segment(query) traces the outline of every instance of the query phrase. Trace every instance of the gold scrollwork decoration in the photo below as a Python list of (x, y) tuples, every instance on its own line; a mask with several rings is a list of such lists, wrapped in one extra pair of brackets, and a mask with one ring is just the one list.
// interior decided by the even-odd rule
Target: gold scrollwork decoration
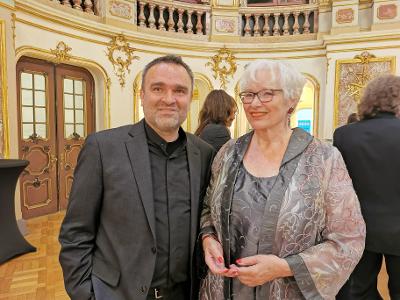
[(345, 88), (348, 95), (352, 97), (357, 104), (361, 101), (362, 92), (366, 85), (371, 79), (372, 74), (370, 73), (369, 66), (371, 59), (376, 58), (375, 55), (371, 54), (367, 51), (363, 51), (360, 55), (356, 55), (353, 59), (359, 59), (362, 66), (360, 70), (354, 71), (353, 76), (353, 80), (347, 84)]
[(108, 58), (112, 64), (115, 72), (119, 80), (121, 87), (125, 87), (125, 79), (126, 73), (130, 74), (130, 66), (134, 59), (139, 59), (139, 57), (132, 54), (136, 50), (130, 46), (123, 34), (113, 37), (109, 43), (107, 48), (108, 52), (106, 52)]
[(59, 63), (64, 62), (70, 60), (71, 56), (69, 53), (72, 49), (72, 48), (68, 46), (65, 42), (61, 41), (57, 44), (56, 49), (50, 49), (51, 53), (56, 56), (56, 63)]
[(211, 66), (213, 72), (213, 76), (216, 80), (218, 77), (221, 83), (221, 88), (226, 89), (227, 77), (229, 76), (233, 77), (237, 69), (236, 58), (230, 50), (225, 47), (219, 50), (217, 54), (211, 57), (211, 62), (204, 64), (207, 66)]
[(15, 49), (16, 33), (16, 15), (15, 13), (11, 13), (11, 19), (12, 25), (11, 25), (13, 36), (12, 34), (13, 40), (13, 48), (15, 52), (16, 47)]

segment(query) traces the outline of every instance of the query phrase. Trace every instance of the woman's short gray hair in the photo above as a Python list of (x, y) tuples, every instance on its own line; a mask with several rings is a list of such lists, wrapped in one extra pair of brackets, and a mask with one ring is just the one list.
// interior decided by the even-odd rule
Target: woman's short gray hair
[(246, 89), (250, 82), (257, 82), (257, 72), (262, 71), (270, 72), (271, 76), (270, 81), (277, 83), (280, 83), (285, 99), (299, 100), (301, 96), (303, 88), (306, 82), (306, 80), (304, 76), (292, 66), (288, 64), (281, 61), (271, 60), (256, 60), (247, 65), (243, 74), (240, 80), (240, 90), (243, 91)]

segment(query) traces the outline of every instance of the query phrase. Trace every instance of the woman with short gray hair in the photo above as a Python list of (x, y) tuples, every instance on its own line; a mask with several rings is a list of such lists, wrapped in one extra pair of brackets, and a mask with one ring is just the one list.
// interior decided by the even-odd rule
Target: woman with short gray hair
[(334, 147), (313, 137), (300, 128), (290, 129), (288, 121), (300, 98), (306, 79), (294, 68), (280, 61), (261, 60), (248, 65), (240, 82), (241, 91), (240, 96), (246, 116), (253, 130), (249, 133), (224, 145), (215, 158), (212, 169), (212, 178), (205, 198), (201, 221), (201, 231), (205, 262), (208, 267), (208, 271), (201, 283), (200, 299), (226, 300), (285, 299), (333, 299), (357, 263), (364, 249), (365, 227), (358, 201), (341, 155)]

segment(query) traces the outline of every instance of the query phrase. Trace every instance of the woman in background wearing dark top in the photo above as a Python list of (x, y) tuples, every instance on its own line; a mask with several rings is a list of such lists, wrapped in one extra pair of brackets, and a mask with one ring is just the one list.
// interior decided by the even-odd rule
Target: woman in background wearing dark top
[(195, 133), (195, 134), (214, 147), (217, 152), (231, 137), (229, 129), (235, 117), (237, 110), (237, 105), (234, 99), (223, 90), (213, 90), (207, 95), (202, 108), (199, 114), (199, 125)]

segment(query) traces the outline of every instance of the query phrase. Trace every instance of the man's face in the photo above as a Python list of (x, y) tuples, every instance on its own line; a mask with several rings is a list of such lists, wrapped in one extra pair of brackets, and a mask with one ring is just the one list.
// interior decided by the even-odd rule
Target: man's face
[(144, 79), (144, 84), (141, 90), (141, 100), (146, 122), (156, 131), (165, 132), (172, 132), (178, 130), (179, 126), (185, 121), (189, 109), (192, 96), (191, 79), (185, 68), (179, 65), (171, 63), (160, 63), (150, 68), (147, 73)]

